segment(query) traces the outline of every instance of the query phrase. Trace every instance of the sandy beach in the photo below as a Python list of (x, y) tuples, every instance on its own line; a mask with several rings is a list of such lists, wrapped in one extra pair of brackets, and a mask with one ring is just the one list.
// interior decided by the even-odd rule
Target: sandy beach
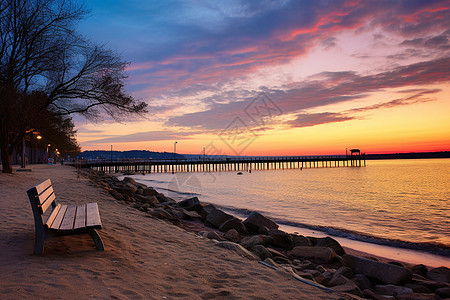
[[(10, 174), (0, 174), (1, 209), (0, 214), (0, 268), (2, 275), (0, 290), (3, 299), (28, 299), (32, 298), (69, 299), (217, 299), (353, 299), (358, 297), (343, 294), (326, 292), (298, 281), (287, 273), (271, 269), (228, 250), (216, 246), (213, 241), (203, 238), (160, 220), (148, 217), (146, 213), (139, 211), (119, 202), (85, 178), (77, 178), (76, 170), (69, 166), (30, 165), (31, 172), (14, 172)], [(43, 257), (33, 255), (34, 237), (34, 221), (26, 190), (48, 178), (52, 179), (58, 202), (68, 204), (98, 202), (103, 225), (99, 232), (105, 246), (105, 251), (96, 251), (92, 239), (87, 235), (78, 235), (54, 238), (46, 241)]]

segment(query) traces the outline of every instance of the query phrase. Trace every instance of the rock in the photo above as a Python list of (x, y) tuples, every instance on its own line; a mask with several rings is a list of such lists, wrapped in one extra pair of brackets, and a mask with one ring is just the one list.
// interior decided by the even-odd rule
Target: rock
[(415, 293), (411, 294), (399, 295), (394, 299), (401, 300), (441, 300), (441, 298), (435, 294), (428, 294)]
[[(293, 262), (295, 266), (295, 267), (297, 270), (312, 269), (316, 269), (316, 265), (311, 262), (307, 260), (300, 261), (296, 259), (295, 258)], [(331, 277), (330, 278), (331, 280)]]
[(316, 241), (315, 246), (329, 247), (330, 248), (334, 249), (336, 253), (337, 254), (341, 256), (345, 254), (345, 251), (339, 243), (334, 239), (330, 237), (326, 237), (324, 238), (318, 238)]
[(238, 254), (249, 259), (254, 260), (259, 260), (259, 258), (254, 254), (249, 251), (240, 245), (239, 244), (228, 241), (223, 241), (216, 244), (216, 245), (220, 247), (234, 251)]
[(436, 289), (435, 293), (440, 297), (443, 299), (445, 299), (450, 298), (450, 287), (444, 287)]
[(201, 211), (200, 214), (202, 216), (202, 220), (205, 221), (208, 215), (208, 214), (217, 209), (213, 204), (208, 204), (204, 206), (203, 206)]
[(414, 293), (433, 293), (433, 290), (430, 289), (425, 286), (415, 283), (411, 283), (413, 284), (408, 284), (404, 286), (412, 289)]
[(215, 228), (219, 228), (222, 224), (226, 222), (226, 221), (234, 218), (235, 217), (222, 211), (218, 209), (215, 209), (210, 212), (206, 218), (205, 223), (205, 225), (211, 227)]
[(248, 232), (246, 228), (243, 224), (242, 221), (237, 218), (232, 218), (234, 219), (230, 219), (224, 222), (219, 228), (220, 231), (225, 232), (231, 229), (235, 229), (238, 233), (246, 235)]
[(136, 183), (134, 179), (130, 177), (124, 177), (122, 181), (125, 183), (129, 183), (133, 185), (136, 185)]
[(388, 297), (378, 295), (373, 291), (369, 289), (365, 289), (364, 291), (363, 289), (363, 297), (368, 299), (379, 300), (390, 300), (394, 298), (390, 296)]
[(261, 245), (256, 245), (250, 250), (254, 253), (258, 256), (259, 256), (261, 260), (266, 260), (264, 259), (268, 258), (272, 259), (273, 257), (271, 253), (265, 247)]
[(147, 187), (149, 188), (145, 188), (142, 193), (143, 196), (155, 196), (159, 193), (156, 190), (151, 187)]
[(293, 249), (294, 244), (293, 241), (292, 237), (287, 233), (283, 231), (276, 229), (270, 229), (268, 234), (272, 237), (273, 241), (273, 245), (274, 245), (283, 249), (289, 250)]
[(147, 196), (135, 195), (135, 198), (139, 201), (145, 203), (147, 203), (153, 206), (159, 203), (155, 196)]
[(254, 235), (256, 236), (252, 236), (249, 238), (244, 240), (243, 238), (242, 242), (241, 242), (244, 247), (248, 249), (252, 248), (257, 245), (261, 245), (265, 246), (271, 243), (272, 241), (271, 237), (263, 235)]
[(351, 279), (355, 276), (353, 271), (349, 267), (343, 266), (336, 271), (334, 275), (338, 276), (341, 275), (349, 279)]
[(122, 194), (113, 189), (108, 191), (110, 192), (109, 193), (117, 200), (124, 200), (124, 198)]
[(299, 246), (312, 246), (312, 245), (309, 239), (306, 237), (299, 235), (292, 235), (290, 236), (294, 239), (293, 240), (294, 247)]
[(283, 258), (287, 260), (289, 260), (289, 258), (280, 252), (271, 248), (266, 248), (271, 254), (274, 258), (279, 257)]
[(265, 226), (261, 226), (263, 227), (259, 227), (257, 234), (268, 235), (269, 231), (269, 230), (270, 229)]
[(416, 265), (411, 268), (411, 271), (415, 274), (422, 275), (420, 276), (426, 277), (427, 271), (428, 273), (428, 269), (425, 265), (421, 264), (418, 264), (420, 265)]
[(214, 239), (218, 241), (222, 241), (224, 240), (217, 232), (213, 231), (208, 231), (200, 233), (206, 238), (210, 239)]
[(159, 203), (163, 203), (176, 204), (176, 201), (171, 198), (167, 197), (162, 193), (159, 193), (154, 196), (157, 198), (157, 199)]
[(413, 284), (420, 285), (429, 289), (433, 291), (437, 289), (438, 288), (445, 286), (445, 283), (441, 282), (431, 281), (433, 280), (423, 279), (413, 278)]
[(322, 247), (318, 246), (316, 247), (300, 246), (296, 246), (298, 247), (294, 247), (292, 251), (290, 251), (290, 255), (291, 255), (298, 258), (308, 259), (314, 261), (318, 263), (327, 263), (334, 259), (336, 257), (336, 253), (332, 248), (326, 247)]
[(362, 274), (356, 274), (352, 280), (357, 284), (359, 288), (363, 291), (367, 289), (373, 289), (373, 286), (369, 279), (364, 275)]
[(247, 228), (248, 232), (253, 234), (257, 233), (260, 227), (264, 227), (264, 226), (270, 229), (278, 229), (279, 226), (276, 223), (270, 219), (257, 212), (252, 212), (248, 217), (243, 223)]
[(234, 229), (230, 229), (224, 234), (224, 238), (230, 241), (238, 243), (237, 242), (239, 241), (240, 237), (238, 232)]
[(180, 210), (183, 212), (184, 216), (185, 219), (190, 220), (197, 220), (201, 219), (201, 216), (195, 211), (189, 211), (185, 209)]
[(377, 294), (381, 295), (394, 296), (400, 295), (411, 294), (413, 293), (413, 290), (407, 287), (392, 285), (376, 285), (374, 290)]
[(131, 192), (131, 194), (135, 194), (137, 190), (137, 187), (134, 185), (130, 183), (126, 183), (125, 185), (130, 188)]
[(348, 280), (349, 279), (341, 275), (337, 275), (335, 274), (326, 284), (327, 287), (331, 287), (335, 286), (342, 285), (346, 284)]
[(193, 197), (193, 198), (186, 199), (179, 202), (178, 201), (178, 206), (185, 209), (189, 211), (195, 211), (200, 214), (203, 208), (198, 198), (197, 197)]
[(341, 277), (346, 281), (344, 284), (333, 286), (332, 289), (337, 292), (344, 292), (348, 293), (362, 297), (363, 295), (361, 291), (357, 285), (352, 281), (342, 276)]
[(163, 209), (161, 208), (155, 208), (148, 211), (148, 212), (150, 215), (159, 219), (163, 219), (172, 220), (172, 215)]
[(427, 274), (427, 278), (435, 281), (440, 282), (450, 283), (450, 269), (446, 267), (439, 267), (437, 268), (431, 269)]
[(316, 268), (316, 270), (320, 272), (321, 273), (323, 273), (327, 271), (326, 268), (321, 265), (318, 265)]
[(375, 278), (386, 284), (392, 284), (399, 285), (411, 282), (412, 278), (412, 272), (405, 268), (396, 265), (388, 264), (359, 257), (351, 255), (345, 254), (343, 258), (344, 265), (348, 266), (356, 273), (362, 274), (370, 277)]
[(119, 193), (123, 195), (131, 195), (133, 192), (131, 188), (129, 186), (125, 185), (116, 185), (112, 187), (115, 190)]

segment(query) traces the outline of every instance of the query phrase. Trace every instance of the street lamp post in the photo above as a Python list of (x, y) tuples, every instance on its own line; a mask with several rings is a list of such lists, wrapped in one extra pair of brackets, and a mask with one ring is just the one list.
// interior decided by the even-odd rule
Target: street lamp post
[(50, 144), (47, 145), (46, 156), (47, 163), (48, 165), (49, 155), (49, 147), (52, 145)]
[(175, 141), (174, 144), (174, 154), (176, 154), (176, 147), (177, 141)]

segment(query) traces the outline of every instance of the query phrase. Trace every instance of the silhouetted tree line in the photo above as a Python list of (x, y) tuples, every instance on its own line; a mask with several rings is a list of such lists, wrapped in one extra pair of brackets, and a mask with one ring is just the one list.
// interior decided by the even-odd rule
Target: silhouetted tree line
[(116, 119), (132, 114), (141, 114), (146, 112), (146, 104), (135, 100), (124, 91), (124, 70), (127, 64), (114, 52), (92, 42), (76, 32), (76, 24), (89, 13), (86, 9), (75, 1), (47, 0), (1, 0), (0, 5), (0, 149), (3, 172), (12, 172), (11, 163), (11, 154), (24, 137), (29, 137), (38, 131), (47, 139), (54, 139), (66, 144), (68, 148), (77, 148), (71, 114), (78, 113), (93, 121), (100, 120), (103, 112)]

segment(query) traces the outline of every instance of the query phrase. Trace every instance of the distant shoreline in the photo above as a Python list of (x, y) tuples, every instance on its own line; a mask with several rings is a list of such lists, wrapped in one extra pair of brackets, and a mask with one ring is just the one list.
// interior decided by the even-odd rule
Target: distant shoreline
[(366, 160), (373, 160), (394, 159), (422, 159), (443, 158), (450, 158), (450, 151), (444, 151), (442, 152), (432, 152), (402, 153), (380, 154), (366, 154), (365, 156)]

